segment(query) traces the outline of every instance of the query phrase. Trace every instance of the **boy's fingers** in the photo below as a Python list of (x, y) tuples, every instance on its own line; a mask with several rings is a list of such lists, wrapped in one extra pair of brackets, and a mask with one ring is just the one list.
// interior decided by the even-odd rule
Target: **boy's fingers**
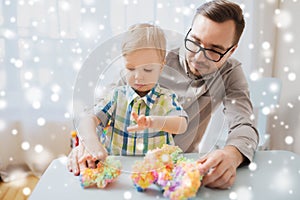
[(93, 160), (87, 160), (88, 167), (91, 168), (96, 168), (95, 161)]
[(138, 130), (139, 126), (137, 125), (133, 125), (135, 126), (131, 126), (127, 127), (127, 131), (129, 132), (133, 132)]
[(132, 117), (133, 117), (135, 121), (137, 121), (139, 116), (138, 115), (137, 113), (133, 112), (132, 113)]
[(87, 167), (86, 162), (82, 162), (84, 163), (79, 163), (79, 167), (78, 174), (74, 174), (76, 175), (79, 175), (79, 173), (84, 171)]
[(136, 120), (140, 126), (145, 124), (146, 120), (146, 117), (144, 115), (140, 115), (142, 116), (139, 116), (137, 120)]
[(77, 159), (78, 159), (77, 149), (74, 149), (75, 153), (72, 153), (71, 157), (72, 157), (70, 165), (71, 165), (71, 170), (73, 173), (73, 174), (77, 176), (78, 174), (79, 176), (80, 171)]

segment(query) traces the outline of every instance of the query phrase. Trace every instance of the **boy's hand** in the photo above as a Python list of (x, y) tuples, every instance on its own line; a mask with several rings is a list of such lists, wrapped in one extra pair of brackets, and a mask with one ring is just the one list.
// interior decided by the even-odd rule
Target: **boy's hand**
[[(95, 161), (100, 160), (104, 161), (108, 155), (106, 150), (98, 141), (96, 142), (87, 143), (86, 141), (82, 141), (81, 144), (83, 146), (83, 150), (80, 153), (82, 154), (78, 154), (78, 164), (83, 163), (91, 161), (94, 163)], [(95, 168), (95, 166), (93, 164), (92, 166), (88, 166), (91, 168)]]
[(149, 116), (141, 115), (139, 116), (137, 113), (133, 112), (132, 111), (132, 116), (136, 122), (138, 124), (136, 125), (127, 127), (127, 131), (131, 132), (140, 131), (150, 127), (151, 123), (151, 118)]
[(75, 176), (80, 175), (80, 172), (87, 168), (95, 168), (96, 166), (96, 161), (99, 160), (105, 160), (107, 156), (107, 152), (105, 148), (101, 145), (99, 145), (98, 149), (98, 153), (91, 153), (81, 142), (78, 146), (73, 149), (72, 150), (69, 155), (67, 161), (67, 167), (71, 173), (72, 171)]

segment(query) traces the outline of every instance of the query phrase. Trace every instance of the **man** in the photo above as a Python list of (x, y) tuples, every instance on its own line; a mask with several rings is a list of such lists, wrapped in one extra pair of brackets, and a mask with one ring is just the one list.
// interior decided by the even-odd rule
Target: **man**
[[(197, 152), (200, 141), (206, 129), (213, 111), (223, 102), (224, 108), (224, 113), (228, 122), (229, 132), (225, 147), (214, 151), (202, 158), (202, 166), (201, 171), (206, 174), (203, 179), (202, 184), (209, 187), (225, 189), (233, 185), (235, 180), (237, 167), (252, 160), (256, 148), (258, 143), (258, 134), (251, 119), (252, 114), (252, 105), (249, 98), (249, 94), (247, 82), (242, 70), (240, 63), (230, 57), (236, 49), (245, 24), (241, 8), (237, 4), (223, 0), (215, 0), (204, 4), (198, 8), (190, 29), (185, 37), (184, 46), (169, 53), (167, 57), (167, 62), (159, 82), (162, 86), (172, 89), (177, 93), (179, 100), (189, 117), (189, 123), (187, 131), (183, 134), (174, 136), (175, 143), (179, 146), (186, 152)], [(68, 165), (69, 169), (75, 174), (79, 174), (79, 168), (84, 168), (83, 164), (78, 165), (76, 161), (78, 155), (83, 151), (76, 149), (70, 153)], [(93, 162), (88, 161), (88, 166), (94, 166)]]
[(162, 75), (160, 82), (161, 85), (172, 89), (178, 94), (180, 102), (187, 113), (189, 117), (189, 127), (185, 134), (174, 136), (175, 143), (181, 147), (185, 152), (196, 152), (202, 136), (206, 129), (212, 112), (223, 102), (224, 108), (224, 113), (228, 122), (229, 132), (228, 138), (224, 149), (220, 149), (212, 152), (203, 159), (203, 164), (202, 169), (204, 173), (209, 172), (203, 179), (203, 185), (215, 188), (229, 188), (234, 182), (236, 174), (236, 168), (243, 162), (247, 162), (251, 161), (258, 143), (258, 135), (256, 130), (253, 126), (252, 114), (252, 105), (249, 98), (249, 94), (247, 82), (242, 70), (240, 63), (230, 57), (236, 49), (245, 24), (241, 8), (234, 3), (222, 0), (216, 0), (204, 4), (198, 8), (191, 27), (185, 37), (184, 46), (169, 53), (167, 57), (167, 67)]

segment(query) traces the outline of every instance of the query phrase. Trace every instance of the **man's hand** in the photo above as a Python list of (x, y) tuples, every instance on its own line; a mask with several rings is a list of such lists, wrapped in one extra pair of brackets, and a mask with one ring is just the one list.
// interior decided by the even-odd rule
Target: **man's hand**
[(232, 146), (227, 146), (223, 149), (220, 149), (212, 152), (200, 159), (202, 166), (200, 167), (200, 171), (202, 174), (206, 174), (203, 179), (202, 182), (203, 185), (212, 188), (226, 189), (232, 186), (235, 180), (236, 176), (236, 170), (238, 166), (242, 163), (243, 159), (242, 154), (238, 151), (236, 147)]
[(80, 172), (87, 168), (95, 168), (96, 166), (95, 162), (98, 160), (105, 160), (106, 156), (107, 158), (107, 153), (105, 149), (103, 153), (102, 151), (95, 155), (91, 155), (84, 146), (85, 145), (79, 144), (79, 146), (78, 146), (73, 149), (72, 150), (68, 156), (67, 163), (67, 167), (70, 172), (74, 172), (72, 173), (77, 176), (81, 173)]
[(127, 127), (127, 131), (131, 132), (140, 131), (150, 127), (151, 123), (151, 118), (149, 116), (141, 115), (140, 116), (136, 113), (134, 112), (133, 111), (132, 116), (136, 122), (138, 124), (136, 125)]

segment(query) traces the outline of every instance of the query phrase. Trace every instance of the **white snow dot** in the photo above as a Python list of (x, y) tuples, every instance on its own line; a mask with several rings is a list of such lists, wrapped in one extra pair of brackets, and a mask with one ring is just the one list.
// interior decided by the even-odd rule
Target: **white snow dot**
[(5, 109), (7, 107), (7, 103), (6, 100), (0, 99), (0, 110)]
[(290, 159), (293, 160), (296, 158), (293, 156), (291, 156)]
[(38, 101), (33, 101), (32, 103), (32, 107), (35, 109), (39, 109), (41, 107), (41, 103)]
[(229, 197), (231, 200), (236, 200), (238, 196), (236, 192), (230, 192)]
[(23, 187), (23, 193), (25, 196), (29, 196), (31, 192), (31, 189), (29, 187), (25, 187), (24, 189)]
[(271, 92), (276, 93), (279, 89), (279, 85), (277, 83), (274, 83), (270, 84), (269, 88)]
[(35, 152), (37, 153), (41, 153), (43, 150), (44, 149), (42, 145), (39, 144), (35, 146)]
[(37, 119), (37, 124), (40, 126), (44, 126), (46, 122), (47, 121), (43, 118), (41, 117)]
[(255, 81), (259, 79), (259, 74), (256, 72), (254, 72), (250, 74), (250, 79), (253, 81)]
[(129, 191), (125, 191), (123, 195), (124, 199), (127, 199), (125, 200), (130, 199), (132, 198), (132, 193)]
[(94, 7), (90, 8), (90, 12), (93, 13), (97, 12), (96, 11), (96, 9), (97, 8)]
[(284, 36), (285, 43), (286, 42), (292, 42), (293, 40), (293, 35), (290, 33), (286, 33)]
[(0, 132), (4, 130), (6, 127), (6, 122), (5, 121), (0, 119)]
[(100, 26), (99, 24), (99, 30), (104, 30), (105, 28), (105, 26), (101, 24)]
[(35, 41), (39, 40), (38, 39), (38, 38), (35, 34), (33, 37), (32, 35), (32, 40)]
[(23, 61), (19, 59), (17, 59), (17, 61), (16, 59), (14, 63), (15, 67), (20, 68), (23, 66)]
[(268, 50), (271, 46), (269, 42), (266, 41), (262, 43), (262, 47), (264, 50)]
[(137, 149), (141, 151), (142, 150), (144, 149), (144, 144), (142, 143), (138, 143), (137, 145)]
[(291, 25), (292, 19), (292, 17), (290, 13), (288, 12), (277, 9), (275, 12), (276, 14), (274, 17), (275, 24), (277, 24), (278, 28), (286, 28)]
[(292, 103), (288, 102), (287, 105), (288, 107), (293, 108), (294, 107)]
[(65, 37), (66, 36), (66, 32), (62, 30), (60, 33), (61, 38), (62, 37)]
[(289, 129), (289, 125), (285, 125), (285, 129)]
[(53, 102), (57, 102), (59, 100), (60, 96), (57, 94), (55, 93), (51, 95), (51, 99)]
[(27, 150), (29, 150), (30, 146), (29, 142), (25, 142), (27, 141), (23, 142), (21, 145), (21, 148), (26, 151)]
[(294, 140), (292, 136), (288, 136), (284, 138), (286, 139), (285, 140), (286, 144), (290, 145), (291, 144), (292, 144)]
[(255, 171), (257, 168), (257, 164), (253, 162), (251, 162), (248, 167), (250, 171)]
[(254, 44), (252, 43), (251, 42), (248, 46), (249, 49), (254, 49)]
[(265, 63), (270, 63), (271, 61), (271, 59), (270, 58), (266, 58), (265, 61)]
[(16, 18), (15, 17), (11, 17), (10, 20), (11, 23), (15, 23), (16, 22)]
[(289, 67), (287, 66), (286, 66), (283, 68), (284, 72), (288, 72), (289, 71)]
[(272, 164), (272, 160), (270, 160), (269, 159), (268, 164)]
[(292, 72), (288, 74), (288, 80), (293, 81), (297, 80), (296, 79), (296, 74)]
[(64, 116), (66, 119), (70, 118), (71, 117), (70, 113), (65, 113)]
[(38, 22), (36, 21), (32, 21), (32, 23), (31, 23), (33, 27), (37, 27), (38, 26)]
[(24, 75), (25, 80), (30, 80), (34, 77), (33, 76), (32, 72), (25, 72)]
[(17, 129), (13, 129), (11, 133), (13, 134), (11, 135), (17, 135), (18, 134), (18, 130)]
[(262, 109), (262, 113), (265, 115), (269, 115), (271, 111), (269, 107), (265, 107)]

